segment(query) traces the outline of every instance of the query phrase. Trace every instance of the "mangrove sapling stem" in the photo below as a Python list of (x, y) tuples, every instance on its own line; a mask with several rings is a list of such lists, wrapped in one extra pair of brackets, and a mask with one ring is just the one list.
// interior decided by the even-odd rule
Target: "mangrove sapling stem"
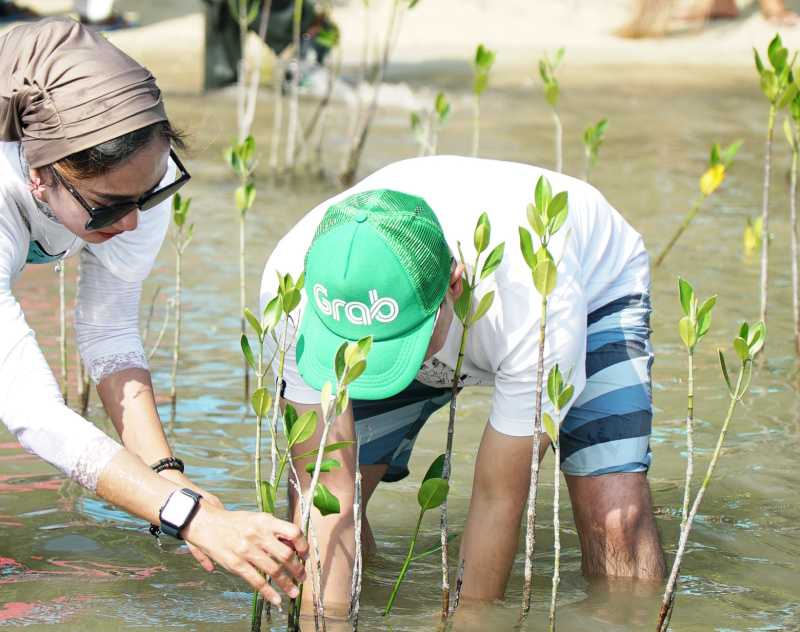
[(560, 173), (563, 171), (563, 154), (562, 143), (563, 129), (561, 120), (557, 110), (553, 108), (552, 113), (555, 130), (555, 144), (556, 166), (556, 171)]
[(794, 327), (795, 351), (800, 356), (800, 296), (800, 282), (798, 272), (798, 231), (797, 208), (797, 182), (798, 160), (798, 146), (797, 127), (795, 123), (792, 127), (793, 135), (791, 173), (789, 199), (790, 203), (791, 245), (792, 304)]
[[(240, 322), (240, 331), (243, 336), (246, 332), (246, 327), (244, 313), (244, 309), (246, 305), (246, 283), (245, 260), (245, 217), (244, 213), (240, 213), (239, 222), (239, 294), (241, 311)], [(244, 369), (244, 401), (246, 402), (249, 397), (249, 382), (250, 378), (249, 371), (249, 367), (246, 360), (243, 365)]]
[(776, 106), (772, 103), (769, 111), (767, 133), (765, 148), (763, 189), (762, 200), (762, 236), (760, 268), (760, 320), (766, 323), (767, 314), (768, 284), (769, 214), (769, 195), (771, 168), (771, 153), (775, 118), (776, 114)]
[[(191, 203), (191, 199), (184, 199), (177, 193), (173, 199), (173, 221), (175, 226), (172, 239), (176, 254), (175, 301), (175, 330), (174, 334), (170, 392), (171, 408), (169, 427), (171, 432), (176, 418), (177, 392), (177, 374), (180, 356), (180, 341), (182, 325), (182, 260), (184, 251), (192, 240), (194, 225), (190, 224), (187, 228), (185, 223)], [(153, 349), (153, 354), (160, 342), (164, 329)], [(165, 327), (168, 317), (169, 309), (165, 317)]]
[(349, 618), (352, 626), (353, 632), (357, 632), (360, 607), (360, 598), (363, 568), (362, 539), (362, 516), (361, 511), (362, 479), (359, 465), (360, 459), (360, 442), (356, 436), (356, 446), (354, 496), (353, 510), (354, 520), (354, 538), (355, 552), (351, 588), (351, 598), (349, 610)]
[(693, 476), (694, 460), (694, 447), (693, 426), (694, 404), (694, 365), (693, 360), (694, 352), (692, 347), (688, 352), (687, 414), (686, 419), (687, 443), (687, 461), (682, 509), (682, 520), (681, 525), (683, 526), (688, 518), (689, 506), (691, 494), (691, 484)]
[(289, 116), (287, 128), (287, 135), (285, 165), (287, 170), (293, 170), (295, 165), (297, 139), (299, 123), (299, 89), (301, 66), (301, 29), (303, 2), (298, 0), (294, 3), (293, 20), (293, 56), (291, 61), (292, 71), (289, 106)]
[(282, 84), (284, 72), (283, 64), (280, 57), (276, 55), (272, 69), (273, 93), (273, 117), (270, 150), (270, 163), (269, 161), (270, 172), (274, 175), (278, 175), (280, 168), (280, 163), (279, 159), (280, 149), (280, 133), (283, 128), (282, 124), (283, 120), (283, 104), (284, 98), (282, 90)]
[(746, 371), (745, 365), (739, 372), (736, 384), (736, 395), (732, 396), (724, 422), (717, 441), (715, 449), (705, 475), (685, 522), (682, 526), (680, 536), (677, 553), (670, 574), (662, 601), (657, 627), (657, 632), (666, 632), (668, 611), (672, 609), (675, 597), (675, 589), (686, 546), (694, 519), (710, 482), (717, 464), (728, 428), (737, 404), (742, 399), (740, 394)]
[(65, 260), (60, 260), (56, 266), (59, 277), (59, 343), (61, 366), (61, 391), (65, 406), (68, 405), (68, 373), (67, 350), (66, 313), (65, 284), (66, 286), (65, 271)]
[[(146, 348), (148, 344), (152, 321), (157, 300), (162, 288), (159, 284), (155, 290), (152, 296), (148, 310), (148, 311), (141, 337), (143, 346)], [(80, 269), (79, 274), (80, 276)]]
[(654, 267), (660, 267), (664, 260), (678, 240), (689, 226), (699, 211), (706, 196), (700, 193), (696, 198), (690, 209), (683, 219), (681, 224), (657, 257)]
[(173, 306), (174, 300), (171, 300), (167, 302), (164, 318), (155, 342), (148, 352), (147, 357), (149, 362), (153, 358), (162, 343), (166, 333), (170, 319), (170, 312)]
[(535, 396), (535, 409), (528, 503), (526, 518), (526, 553), (524, 575), (522, 612), (522, 620), (527, 617), (532, 599), (533, 559), (535, 548), (535, 537), (536, 503), (538, 488), (540, 458), (542, 421), (541, 417), (542, 405), (542, 388), (544, 372), (544, 353), (546, 328), (547, 300), (546, 296), (542, 296), (541, 307), (536, 385)]
[(394, 585), (388, 602), (384, 610), (384, 616), (388, 616), (392, 608), (395, 601), (401, 584), (406, 575), (411, 562), (416, 541), (424, 514), (422, 510), (419, 515), (417, 523), (415, 527), (414, 534), (411, 540), (407, 554), (397, 579)]

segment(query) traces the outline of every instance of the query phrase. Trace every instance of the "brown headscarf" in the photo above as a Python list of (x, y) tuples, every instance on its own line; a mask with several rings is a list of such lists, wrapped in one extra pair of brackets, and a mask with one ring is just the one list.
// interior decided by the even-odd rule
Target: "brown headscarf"
[(167, 119), (160, 92), (151, 73), (99, 35), (71, 19), (54, 18), (15, 28), (0, 38), (0, 140), (22, 142), (25, 156), (31, 167), (40, 167), (143, 127)]

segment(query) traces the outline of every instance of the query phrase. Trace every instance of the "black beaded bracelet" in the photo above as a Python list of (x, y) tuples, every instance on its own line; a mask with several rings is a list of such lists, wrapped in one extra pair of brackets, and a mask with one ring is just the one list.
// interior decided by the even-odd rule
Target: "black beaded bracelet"
[(157, 473), (166, 470), (177, 470), (183, 473), (184, 471), (184, 464), (181, 459), (174, 457), (166, 457), (151, 465), (150, 467)]

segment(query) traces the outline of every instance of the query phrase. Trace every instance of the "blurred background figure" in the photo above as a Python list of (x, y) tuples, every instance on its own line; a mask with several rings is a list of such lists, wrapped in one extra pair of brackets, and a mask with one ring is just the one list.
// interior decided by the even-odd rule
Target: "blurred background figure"
[[(689, 3), (678, 0), (635, 0), (632, 4), (632, 19), (617, 31), (620, 36), (631, 38), (659, 37), (666, 34), (673, 19), (688, 22), (738, 18), (741, 14), (740, 3), (735, 0), (695, 0)], [(785, 0), (754, 0), (752, 4), (756, 4), (763, 18), (778, 25), (790, 26), (800, 24), (800, 16), (786, 7)]]
[[(114, 0), (73, 0), (73, 9), (81, 23), (103, 30), (110, 30), (132, 26), (136, 23), (131, 16), (124, 16), (113, 12)], [(27, 21), (38, 19), (44, 16), (29, 8), (18, 4), (12, 0), (0, 0), (0, 23), (6, 22)]]
[[(236, 82), (241, 54), (239, 24), (231, 14), (228, 0), (203, 0), (206, 6), (205, 90), (222, 87)], [(329, 49), (319, 43), (317, 39), (320, 33), (334, 27), (328, 15), (323, 11), (318, 9), (312, 0), (303, 0), (301, 24), (301, 79), (321, 66)], [(269, 48), (278, 56), (291, 45), (293, 37), (294, 0), (272, 0), (265, 41)], [(261, 11), (249, 27), (252, 31), (257, 32), (261, 19)]]

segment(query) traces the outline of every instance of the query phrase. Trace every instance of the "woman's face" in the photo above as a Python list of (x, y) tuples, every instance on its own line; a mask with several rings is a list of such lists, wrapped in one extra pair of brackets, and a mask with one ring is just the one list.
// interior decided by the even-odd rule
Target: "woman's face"
[[(120, 166), (98, 177), (69, 181), (91, 207), (140, 199), (143, 194), (156, 188), (166, 173), (169, 154), (169, 145), (164, 139), (154, 139)], [(38, 169), (31, 168), (31, 179), (40, 178), (45, 185), (38, 197), (51, 208), (60, 222), (75, 235), (88, 243), (102, 243), (123, 232), (137, 228), (139, 211), (133, 211), (113, 224), (97, 231), (87, 231), (84, 226), (89, 219), (89, 214), (75, 197), (53, 176), (48, 167)]]

